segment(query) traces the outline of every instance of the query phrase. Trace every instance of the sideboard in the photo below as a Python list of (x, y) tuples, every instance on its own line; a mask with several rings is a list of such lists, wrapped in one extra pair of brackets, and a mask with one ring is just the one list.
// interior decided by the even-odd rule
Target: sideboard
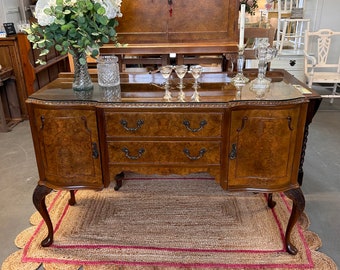
[[(116, 180), (116, 191), (122, 186), (125, 171), (132, 171), (143, 174), (178, 174), (182, 175), (198, 172), (207, 172), (214, 176), (218, 185), (227, 191), (269, 192), (268, 207), (274, 207), (275, 203), (272, 199), (271, 192), (284, 192), (293, 202), (293, 208), (286, 231), (286, 249), (291, 254), (297, 254), (297, 250), (290, 240), (290, 235), (293, 227), (304, 209), (305, 201), (300, 186), (302, 179), (302, 167), (309, 125), (321, 101), (320, 95), (312, 91), (309, 95), (303, 95), (290, 84), (300, 83), (284, 70), (267, 73), (272, 77), (271, 89), (265, 99), (257, 100), (247, 86), (242, 90), (241, 99), (236, 94), (236, 90), (230, 82), (230, 77), (224, 73), (202, 75), (199, 91), (201, 95), (201, 102), (191, 102), (189, 98), (193, 91), (190, 85), (194, 80), (185, 77), (187, 102), (179, 102), (175, 99), (179, 89), (172, 88), (174, 99), (169, 102), (163, 100), (164, 90), (159, 84), (163, 82), (160, 74), (130, 75), (121, 78), (121, 98), (117, 100), (106, 100), (104, 91), (96, 83), (91, 99), (78, 101), (71, 89), (72, 77), (62, 76), (29, 97), (27, 103), (40, 180), (33, 194), (33, 203), (44, 219), (48, 228), (48, 236), (41, 242), (42, 246), (50, 246), (53, 241), (53, 226), (46, 208), (45, 197), (53, 189), (63, 189), (71, 191), (70, 205), (75, 203), (74, 189), (91, 189), (100, 190), (108, 186), (112, 180)], [(245, 73), (250, 79), (256, 77), (256, 72)]]

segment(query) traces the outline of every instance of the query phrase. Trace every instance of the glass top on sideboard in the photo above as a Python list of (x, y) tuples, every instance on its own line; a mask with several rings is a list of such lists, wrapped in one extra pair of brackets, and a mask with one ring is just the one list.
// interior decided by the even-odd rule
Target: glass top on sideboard
[[(170, 90), (172, 98), (168, 101), (163, 98), (165, 91), (163, 84), (165, 80), (158, 74), (143, 74), (145, 75), (130, 74), (127, 78), (122, 76), (120, 85), (116, 87), (106, 88), (101, 87), (95, 81), (93, 92), (85, 98), (79, 97), (72, 89), (72, 78), (58, 78), (55, 82), (51, 83), (40, 90), (31, 95), (30, 99), (46, 101), (63, 101), (67, 102), (74, 101), (82, 101), (106, 103), (113, 102), (127, 102), (131, 103), (150, 102), (180, 102), (178, 98), (179, 93), (178, 84), (178, 78), (175, 76), (170, 80), (171, 84)], [(241, 91), (241, 98), (237, 93), (235, 86), (231, 82), (231, 77), (224, 73), (204, 73), (199, 81), (198, 93), (200, 97), (198, 102), (215, 103), (221, 103), (244, 100), (257, 100), (255, 93), (250, 88), (250, 83), (246, 84)], [(272, 74), (272, 81), (270, 85), (270, 89), (262, 100), (286, 100), (302, 98), (303, 94), (291, 84), (285, 81), (276, 74)], [(196, 102), (191, 100), (194, 90), (194, 79), (188, 76), (184, 81), (184, 86), (185, 102)], [(117, 90), (120, 90), (121, 94), (117, 97), (111, 94)]]

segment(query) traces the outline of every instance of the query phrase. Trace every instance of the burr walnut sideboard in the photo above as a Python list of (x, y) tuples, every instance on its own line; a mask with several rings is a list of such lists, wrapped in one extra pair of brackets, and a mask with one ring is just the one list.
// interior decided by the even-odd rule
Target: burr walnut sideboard
[[(185, 78), (188, 87), (184, 88), (188, 102), (176, 102), (177, 87), (172, 89), (174, 100), (168, 103), (163, 100), (164, 90), (159, 85), (162, 81), (160, 74), (122, 76), (121, 83), (122, 98), (116, 101), (105, 101), (104, 90), (96, 85), (91, 99), (85, 100), (77, 100), (71, 89), (72, 78), (61, 77), (29, 97), (27, 103), (40, 180), (33, 194), (33, 203), (44, 219), (48, 228), (48, 236), (41, 242), (42, 246), (50, 246), (53, 241), (53, 227), (45, 203), (45, 196), (53, 189), (71, 190), (70, 205), (75, 203), (74, 189), (93, 189), (100, 190), (108, 186), (113, 179), (117, 180), (116, 191), (121, 186), (125, 170), (145, 174), (187, 174), (197, 172), (207, 172), (214, 176), (217, 184), (227, 191), (244, 191), (269, 193), (268, 207), (274, 207), (275, 203), (272, 199), (271, 192), (284, 192), (293, 202), (293, 208), (286, 231), (286, 248), (289, 253), (296, 254), (297, 250), (290, 240), (291, 231), (305, 206), (304, 196), (300, 188), (302, 177), (302, 166), (309, 125), (321, 101), (321, 97), (314, 92), (305, 96), (289, 84), (299, 83), (285, 71), (270, 72), (273, 82), (265, 100), (257, 100), (247, 86), (243, 89), (240, 99), (236, 98), (236, 91), (227, 74), (203, 74), (199, 91), (201, 95), (200, 102), (190, 102), (192, 78)], [(245, 73), (249, 78), (253, 78), (256, 73)]]

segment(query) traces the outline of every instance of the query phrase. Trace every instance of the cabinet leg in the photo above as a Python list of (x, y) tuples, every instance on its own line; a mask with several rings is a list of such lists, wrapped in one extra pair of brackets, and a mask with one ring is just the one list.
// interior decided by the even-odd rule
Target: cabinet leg
[(72, 206), (76, 204), (75, 195), (75, 191), (74, 190), (70, 190), (70, 198), (68, 202), (70, 206), (71, 205)]
[(44, 220), (46, 225), (48, 229), (48, 235), (41, 243), (42, 247), (47, 247), (51, 245), (53, 242), (53, 227), (48, 211), (46, 207), (45, 198), (52, 190), (52, 189), (42, 185), (38, 185), (35, 189), (33, 195), (33, 203), (36, 208)]
[(122, 185), (123, 180), (125, 176), (124, 173), (125, 172), (122, 172), (120, 173), (115, 176), (116, 186), (115, 185), (114, 190), (118, 191)]
[(275, 207), (276, 203), (273, 199), (273, 193), (269, 193), (268, 195), (268, 199), (267, 203), (268, 207), (272, 209), (273, 208)]
[(305, 207), (305, 199), (301, 189), (300, 188), (296, 188), (296, 189), (289, 190), (285, 192), (285, 193), (289, 199), (290, 198), (293, 202), (293, 206), (291, 216), (290, 216), (286, 231), (285, 240), (286, 244), (286, 248), (289, 254), (296, 255), (298, 251), (296, 247), (291, 243), (290, 238), (291, 233), (293, 228), (300, 216), (303, 212)]

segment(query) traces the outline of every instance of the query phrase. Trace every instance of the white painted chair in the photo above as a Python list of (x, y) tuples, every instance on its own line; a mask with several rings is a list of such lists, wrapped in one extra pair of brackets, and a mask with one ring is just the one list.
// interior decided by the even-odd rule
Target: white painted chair
[[(308, 86), (311, 87), (313, 83), (329, 84), (333, 84), (331, 95), (322, 95), (322, 97), (331, 99), (329, 103), (333, 103), (334, 98), (339, 98), (340, 96), (336, 88), (340, 86), (340, 32), (336, 32), (329, 29), (322, 29), (316, 32), (306, 32), (304, 49), (305, 59), (305, 74), (308, 82)], [(329, 56), (331, 52), (332, 57)]]
[(309, 31), (310, 19), (304, 19), (303, 16), (304, 0), (278, 0), (277, 5), (278, 18), (277, 29), (276, 45), (278, 50), (278, 54), (280, 54), (286, 45), (287, 46), (295, 50), (302, 48), (304, 41), (304, 35), (306, 31)]
[(287, 47), (296, 50), (300, 49), (302, 50), (303, 49), (303, 45), (305, 41), (305, 33), (309, 31), (310, 23), (310, 19), (294, 19), (288, 18), (290, 19), (284, 19), (283, 22), (282, 32), (280, 29), (279, 37), (279, 41), (277, 42), (278, 48), (278, 53), (280, 54), (285, 47)]

